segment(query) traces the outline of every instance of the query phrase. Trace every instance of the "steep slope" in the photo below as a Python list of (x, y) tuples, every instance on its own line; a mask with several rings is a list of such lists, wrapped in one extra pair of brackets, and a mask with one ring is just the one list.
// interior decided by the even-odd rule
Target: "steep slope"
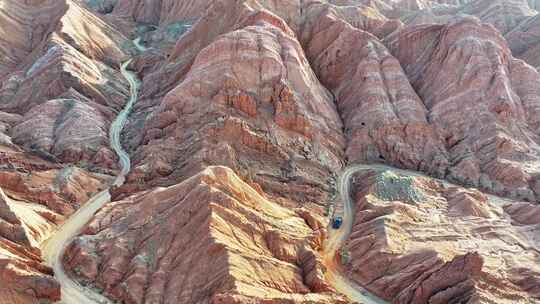
[(184, 80), (173, 90), (169, 92), (145, 124), (143, 145), (137, 149), (134, 161), (134, 171), (128, 178), (132, 186), (169, 185), (189, 177), (208, 165), (225, 165), (231, 167), (239, 174), (260, 184), (267, 193), (292, 200), (296, 203), (313, 203), (324, 204), (325, 198), (331, 189), (328, 182), (334, 172), (342, 166), (343, 140), (341, 133), (341, 121), (336, 112), (331, 94), (322, 87), (313, 73), (294, 34), (280, 18), (266, 11), (253, 11), (239, 29), (222, 36), (200, 52)]
[(394, 36), (389, 42), (392, 52), (401, 63), (412, 84), (428, 111), (428, 120), (444, 138), (450, 156), (447, 177), (465, 184), (484, 188), (499, 194), (535, 201), (539, 194), (537, 184), (539, 165), (538, 135), (540, 102), (540, 79), (537, 70), (513, 58), (503, 37), (490, 26), (481, 24), (474, 18), (463, 18), (446, 25), (423, 26), (407, 29)]
[[(422, 303), (539, 303), (538, 221), (540, 193), (540, 79), (538, 69), (537, 1), (527, 0), (205, 0), (201, 1), (81, 0), (9, 0), (0, 2), (0, 281), (0, 303), (21, 304), (47, 302), (60, 298), (59, 283), (69, 282), (77, 294), (73, 301), (101, 292), (113, 301), (129, 303), (343, 303), (365, 299), (370, 303)], [(95, 193), (110, 185), (118, 170), (117, 157), (109, 145), (112, 136), (126, 173), (133, 166), (124, 186), (120, 177), (111, 191), (112, 200), (94, 218), (62, 258), (60, 250), (101, 205), (110, 198), (107, 190), (72, 217)], [(71, 218), (47, 248), (45, 256), (54, 268), (45, 267), (39, 247), (67, 217)], [(130, 96), (139, 97), (132, 113), (121, 114), (129, 122), (111, 124)], [(333, 243), (324, 227), (336, 216), (344, 216), (344, 226), (329, 233), (348, 243)], [(356, 169), (354, 205), (349, 197), (349, 178)], [(403, 171), (374, 164), (382, 163), (414, 171)]]
[(347, 157), (350, 162), (388, 162), (399, 166), (418, 169), (440, 176), (444, 175), (448, 164), (448, 157), (443, 138), (438, 133), (434, 127), (428, 123), (428, 111), (410, 84), (398, 61), (375, 36), (361, 29), (356, 28), (336, 17), (335, 11), (326, 11), (317, 18), (306, 44), (306, 51), (319, 78), (324, 85), (333, 91), (338, 109), (344, 123), (347, 140)]
[[(113, 69), (126, 55), (122, 48), (125, 38), (111, 27), (79, 5), (76, 1), (7, 1), (0, 3), (0, 55), (0, 187), (3, 191), (0, 241), (1, 279), (0, 297), (4, 303), (40, 303), (60, 299), (60, 288), (51, 270), (43, 261), (39, 247), (54, 231), (57, 227), (94, 193), (102, 189), (110, 180), (110, 176), (89, 172), (79, 167), (91, 168), (95, 171), (109, 173), (116, 168), (114, 156), (106, 146), (108, 125), (116, 110), (124, 103), (125, 84), (116, 80), (117, 72)], [(62, 162), (73, 163), (77, 167)]]
[(325, 235), (320, 219), (311, 215), (305, 210), (295, 210), (284, 208), (268, 200), (234, 174), (231, 169), (223, 167), (208, 167), (202, 172), (179, 184), (165, 188), (157, 188), (108, 205), (100, 211), (81, 237), (69, 248), (64, 260), (67, 268), (71, 268), (77, 276), (94, 284), (114, 299), (128, 303), (287, 303), (346, 303), (343, 299), (332, 294), (331, 289), (323, 279), (320, 257), (318, 253)]
[(457, 19), (447, 25), (409, 27), (392, 34), (387, 39), (391, 52), (376, 37), (341, 20), (331, 11), (325, 11), (306, 37), (306, 52), (321, 82), (333, 92), (345, 126), (345, 134), (348, 140), (347, 155), (349, 160), (355, 162), (384, 162), (407, 168), (424, 171), (437, 176), (446, 177), (468, 185), (479, 186), (497, 193), (534, 201), (538, 195), (536, 183), (538, 176), (538, 112), (540, 104), (539, 75), (534, 69), (513, 58), (504, 40), (492, 27), (482, 24), (475, 18)]
[(17, 1), (5, 0), (0, 5), (0, 42), (0, 81), (5, 74), (12, 71), (31, 54), (35, 47), (41, 43), (47, 33), (53, 30), (55, 23), (60, 17), (62, 13), (66, 8), (65, 4), (61, 1), (45, 1), (37, 7), (27, 1)]
[[(121, 106), (127, 93), (126, 86), (113, 68), (126, 56), (121, 45), (128, 44), (123, 36), (74, 1), (43, 1), (28, 7), (16, 1), (7, 1), (3, 8), (9, 16), (21, 15), (20, 19), (10, 20), (15, 28), (34, 29), (42, 27), (33, 24), (41, 19), (32, 17), (46, 15), (50, 24), (47, 28), (43, 27), (41, 36), (29, 33), (20, 33), (21, 37), (34, 36), (32, 42), (27, 41), (22, 47), (29, 52), (4, 76), (0, 77), (0, 109), (7, 112), (23, 114), (27, 113), (12, 130), (11, 136), (16, 144), (51, 154), (65, 162), (90, 162), (98, 165), (103, 160), (103, 167), (110, 167), (112, 154), (106, 147), (106, 129), (116, 110)], [(38, 135), (31, 126), (38, 124), (38, 129), (49, 130)], [(75, 118), (65, 119), (69, 116), (79, 115), (83, 120), (78, 122)], [(11, 39), (18, 39), (19, 33), (7, 35)], [(96, 128), (84, 128), (96, 122)], [(18, 45), (8, 41), (1, 45)], [(36, 136), (45, 138), (35, 141)], [(34, 22), (29, 25), (23, 22), (28, 21)], [(57, 101), (58, 98), (70, 100)], [(35, 116), (39, 112), (41, 117)]]
[(352, 278), (393, 303), (536, 303), (540, 301), (540, 282), (538, 225), (539, 217), (532, 217), (527, 221), (519, 222), (518, 210), (531, 208), (523, 204), (486, 195), (476, 190), (466, 189), (421, 176), (412, 172), (398, 171), (388, 168), (362, 169), (358, 174), (355, 185), (357, 202), (356, 219), (350, 241), (345, 247), (350, 257), (346, 262)]
[[(0, 294), (6, 301), (10, 299), (14, 302), (32, 297), (47, 298), (55, 300), (59, 299), (60, 293), (58, 284), (52, 277), (52, 270), (43, 264), (36, 247), (34, 242), (39, 238), (37, 234), (50, 231), (53, 224), (41, 217), (38, 210), (43, 210), (52, 214), (49, 210), (39, 207), (31, 207), (25, 204), (22, 210), (18, 204), (10, 200), (0, 188), (0, 276), (3, 282)], [(31, 222), (31, 214), (36, 220)], [(22, 221), (27, 220), (28, 224)]]
[(529, 64), (539, 69), (540, 67), (540, 15), (536, 15), (535, 17), (531, 17), (522, 23), (504, 36), (506, 38), (514, 56), (524, 60)]
[[(109, 119), (99, 112), (92, 106), (74, 99), (55, 99), (34, 107), (23, 117), (22, 121), (13, 128), (12, 135), (15, 142), (27, 145), (32, 149), (38, 149), (42, 151), (47, 151), (67, 162), (81, 162), (86, 161), (100, 164), (112, 169), (116, 166), (112, 152), (107, 148), (108, 128)], [(93, 156), (87, 152), (94, 152)]]
[(3, 149), (0, 153), (2, 168), (0, 176), (0, 257), (2, 285), (0, 289), (0, 295), (5, 303), (33, 303), (39, 299), (46, 299), (57, 300), (60, 296), (60, 287), (53, 277), (52, 270), (44, 264), (38, 246), (52, 234), (57, 224), (62, 222), (65, 216), (69, 215), (94, 192), (98, 191), (103, 187), (104, 177), (92, 175), (80, 169), (67, 167), (63, 169), (58, 165), (53, 164), (40, 160), (36, 156), (26, 155), (21, 152), (14, 153)]

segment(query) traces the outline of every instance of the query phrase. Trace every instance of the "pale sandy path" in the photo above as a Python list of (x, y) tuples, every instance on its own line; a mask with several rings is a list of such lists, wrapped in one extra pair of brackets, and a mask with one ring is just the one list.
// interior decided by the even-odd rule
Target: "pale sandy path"
[[(73, 280), (65, 273), (61, 260), (64, 250), (74, 237), (78, 235), (84, 227), (92, 218), (95, 213), (111, 200), (108, 188), (93, 197), (75, 213), (54, 233), (52, 237), (42, 244), (43, 256), (48, 265), (52, 267), (54, 271), (55, 277), (61, 285), (62, 291), (62, 300), (58, 303), (69, 304), (93, 304), (97, 303), (104, 304), (112, 302), (105, 297), (93, 290), (83, 286)], [(120, 139), (121, 132), (126, 122), (130, 112), (138, 97), (139, 82), (135, 74), (127, 70), (127, 67), (131, 61), (131, 59), (122, 65), (121, 70), (122, 74), (130, 84), (130, 98), (111, 126), (109, 134), (111, 148), (115, 151), (119, 158), (121, 170), (113, 184), (118, 187), (124, 183), (126, 174), (130, 171), (130, 158), (128, 154), (122, 147)], [(139, 47), (138, 43), (134, 44)]]
[[(362, 287), (348, 279), (340, 273), (341, 265), (338, 265), (335, 258), (340, 248), (349, 237), (352, 231), (354, 220), (354, 203), (350, 192), (351, 180), (355, 173), (366, 170), (371, 170), (384, 171), (389, 170), (395, 173), (412, 176), (427, 177), (437, 180), (442, 183), (447, 187), (464, 187), (449, 182), (445, 180), (437, 179), (416, 171), (405, 170), (381, 164), (365, 165), (360, 164), (347, 167), (341, 174), (338, 181), (338, 187), (339, 193), (343, 211), (338, 214), (343, 216), (343, 223), (341, 228), (337, 230), (328, 227), (329, 234), (325, 246), (325, 254), (324, 261), (328, 271), (326, 274), (328, 280), (338, 291), (345, 295), (350, 299), (359, 303), (372, 304), (380, 304), (389, 303), (372, 294)], [(511, 202), (512, 200), (489, 194), (486, 194), (493, 203), (501, 205)]]
[(352, 230), (354, 221), (353, 202), (350, 192), (351, 179), (356, 172), (368, 169), (374, 166), (367, 166), (359, 165), (346, 168), (340, 175), (338, 181), (338, 185), (340, 200), (343, 204), (343, 210), (341, 215), (343, 218), (343, 223), (340, 229), (327, 228), (329, 232), (325, 247), (324, 262), (327, 269), (326, 277), (336, 290), (345, 295), (351, 300), (359, 303), (370, 304), (383, 304), (387, 303), (369, 292), (364, 288), (353, 282), (348, 279), (340, 273), (340, 265), (338, 265), (335, 258), (339, 249), (348, 238)]

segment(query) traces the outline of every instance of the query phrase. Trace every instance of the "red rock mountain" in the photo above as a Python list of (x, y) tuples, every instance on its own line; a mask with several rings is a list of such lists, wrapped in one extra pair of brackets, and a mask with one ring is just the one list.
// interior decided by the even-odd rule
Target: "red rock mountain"
[(0, 303), (124, 303), (128, 304), (367, 303), (439, 304), (448, 303), (540, 303), (540, 1), (527, 0), (83, 0), (0, 0)]

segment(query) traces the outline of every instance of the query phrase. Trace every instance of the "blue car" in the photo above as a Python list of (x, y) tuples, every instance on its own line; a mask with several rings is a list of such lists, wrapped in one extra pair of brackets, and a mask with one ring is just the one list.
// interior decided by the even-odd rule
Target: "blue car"
[(335, 217), (332, 222), (332, 228), (335, 229), (339, 229), (341, 226), (343, 222), (343, 218), (339, 216), (340, 217)]

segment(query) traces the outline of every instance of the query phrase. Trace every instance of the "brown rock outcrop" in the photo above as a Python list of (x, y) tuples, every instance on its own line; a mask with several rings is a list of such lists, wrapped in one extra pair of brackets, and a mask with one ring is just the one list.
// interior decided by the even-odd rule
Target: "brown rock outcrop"
[[(0, 143), (17, 151), (19, 144), (27, 150), (33, 151), (50, 160), (58, 160), (86, 165), (93, 162), (97, 167), (110, 168), (115, 166), (114, 156), (107, 148), (107, 130), (116, 110), (120, 109), (128, 94), (127, 85), (115, 69), (126, 56), (126, 39), (118, 32), (83, 7), (75, 0), (23, 2), (7, 0), (0, 6), (0, 24), (2, 29), (13, 28), (0, 43), (0, 52), (5, 52), (6, 65), (0, 64), (0, 109), (8, 115), (25, 114), (22, 118), (10, 123), (1, 130)], [(36, 133), (36, 128), (46, 133)], [(63, 102), (58, 98), (71, 100)]]
[[(98, 151), (102, 154), (114, 155), (108, 147), (108, 126), (111, 122), (98, 111), (99, 107), (90, 105), (75, 99), (58, 99), (48, 101), (32, 108), (11, 131), (14, 142), (33, 150), (38, 150), (55, 156), (62, 161), (76, 163), (83, 161), (91, 162), (96, 158)], [(96, 163), (106, 165), (116, 165), (98, 158)]]
[[(304, 219), (291, 210), (267, 200), (226, 167), (209, 167), (202, 172), (179, 184), (165, 188), (157, 188), (108, 205), (102, 209), (81, 236), (70, 246), (64, 259), (65, 266), (83, 279), (93, 283), (114, 299), (128, 303), (248, 303), (346, 303), (342, 298), (333, 294), (324, 280), (320, 261), (319, 252), (324, 236), (324, 229), (312, 229)], [(312, 218), (317, 227), (321, 226), (320, 219)]]
[(8, 112), (24, 114), (28, 110), (44, 101), (65, 96), (82, 96), (78, 99), (88, 98), (105, 107), (120, 108), (125, 99), (126, 85), (121, 79), (118, 72), (98, 61), (94, 61), (61, 39), (57, 33), (53, 33), (48, 47), (41, 57), (37, 58), (35, 62), (24, 71), (14, 72), (4, 79), (0, 88), (0, 99), (2, 103), (1, 109)]
[(521, 24), (505, 35), (507, 41), (514, 56), (524, 60), (529, 64), (540, 70), (540, 15), (536, 15), (521, 23)]
[[(304, 36), (307, 55), (322, 83), (334, 92), (339, 111), (345, 124), (345, 134), (349, 141), (347, 156), (350, 161), (373, 162), (385, 162), (478, 186), (500, 194), (533, 201), (538, 194), (533, 194), (538, 159), (535, 152), (538, 140), (538, 106), (540, 102), (538, 75), (534, 70), (512, 57), (503, 38), (492, 28), (470, 18), (456, 19), (447, 25), (410, 27), (388, 37), (391, 52), (374, 36), (345, 22), (333, 10), (328, 10), (319, 16), (317, 24)], [(480, 72), (471, 72), (489, 66), (488, 61), (497, 62), (501, 72), (492, 71), (498, 81), (492, 82)], [(458, 96), (476, 97), (477, 102), (465, 106), (466, 99)], [(499, 132), (497, 128), (486, 128), (487, 122), (501, 127)], [(478, 111), (485, 113), (485, 119), (474, 124), (481, 116)], [(470, 143), (461, 141), (465, 133)], [(473, 63), (465, 58), (474, 58), (479, 63)], [(454, 75), (440, 71), (457, 71)], [(494, 152), (498, 157), (489, 157)], [(443, 57), (447, 53), (456, 55)], [(408, 47), (414, 44), (418, 49)], [(482, 95), (488, 90), (490, 95)]]
[[(39, 260), (37, 256), (28, 255), (20, 260), (12, 258), (13, 252), (22, 249), (0, 240), (0, 247), (2, 251), (0, 255), (0, 275), (3, 285), (0, 289), (0, 295), (3, 301), (8, 301), (5, 303), (31, 303), (38, 299), (45, 299), (49, 301), (56, 301), (60, 300), (60, 286), (52, 276), (52, 271), (42, 264), (34, 261)], [(6, 250), (9, 256), (6, 258)]]
[(143, 179), (146, 187), (154, 185), (169, 185), (176, 181), (180, 181), (203, 169), (207, 165), (225, 165), (232, 168), (241, 175), (258, 183), (266, 193), (290, 199), (297, 203), (323, 202), (330, 189), (327, 183), (333, 173), (341, 167), (344, 141), (341, 135), (341, 121), (337, 113), (330, 93), (322, 87), (313, 73), (294, 34), (280, 18), (266, 11), (254, 11), (240, 29), (222, 36), (199, 53), (184, 81), (166, 95), (161, 104), (148, 119), (145, 125), (144, 145), (136, 150), (133, 171), (128, 179), (134, 184)]
[(315, 70), (324, 85), (333, 91), (339, 111), (345, 125), (345, 134), (348, 140), (347, 157), (350, 162), (388, 162), (399, 166), (423, 170), (439, 176), (444, 175), (448, 162), (448, 158), (443, 139), (434, 127), (428, 123), (428, 111), (410, 84), (398, 61), (376, 37), (337, 18), (334, 12), (330, 11), (319, 17), (306, 46), (306, 51), (313, 64)]
[[(129, 69), (135, 70), (142, 82), (137, 103), (121, 139), (131, 154), (132, 169), (124, 186), (112, 190), (113, 201), (102, 209), (64, 256), (64, 265), (84, 284), (102, 289), (111, 299), (128, 303), (348, 303), (332, 289), (321, 259), (327, 214), (336, 191), (335, 178), (347, 163), (383, 163), (418, 171), (483, 190), (468, 189), (416, 174), (369, 171), (356, 178), (357, 212), (352, 236), (338, 256), (350, 278), (392, 303), (534, 303), (540, 301), (539, 235), (540, 163), (540, 76), (537, 70), (538, 19), (535, 0), (204, 0), (200, 1), (92, 0), (0, 0), (0, 282), (0, 298), (14, 304), (58, 300), (60, 291), (51, 270), (43, 264), (38, 247), (63, 220), (109, 182), (109, 177), (95, 172), (113, 174), (117, 161), (108, 144), (108, 128), (130, 93), (118, 70), (122, 62), (133, 56)], [(137, 51), (123, 35), (138, 39), (147, 49)], [(487, 195), (490, 191), (520, 202)]]
[(59, 285), (52, 277), (52, 271), (42, 263), (36, 244), (37, 234), (41, 233), (40, 229), (47, 229), (52, 230), (52, 226), (44, 219), (36, 220), (39, 215), (33, 212), (40, 209), (30, 206), (22, 206), (18, 203), (10, 200), (0, 187), (0, 276), (3, 285), (0, 289), (0, 296), (3, 296), (3, 301), (8, 301), (12, 298), (24, 297), (35, 298), (45, 298), (53, 300), (59, 299), (60, 293)]
[(426, 107), (428, 120), (445, 140), (445, 145), (449, 155), (448, 178), (470, 185), (479, 186), (499, 194), (533, 201), (538, 195), (533, 188), (539, 159), (536, 152), (538, 140), (538, 121), (540, 105), (540, 85), (537, 71), (520, 61), (513, 58), (503, 37), (490, 26), (481, 24), (474, 18), (458, 19), (447, 25), (419, 26), (404, 30), (389, 41), (393, 53), (401, 63), (413, 86)]
[[(53, 277), (52, 270), (43, 263), (39, 249), (39, 245), (48, 238), (58, 224), (62, 222), (65, 216), (71, 214), (78, 206), (86, 201), (92, 193), (103, 188), (104, 176), (94, 175), (77, 168), (65, 167), (42, 159), (38, 153), (32, 154), (23, 151), (18, 146), (1, 144), (0, 149), (0, 280), (3, 284), (0, 288), (0, 296), (5, 303), (25, 304), (40, 301), (60, 299), (60, 286)], [(0, 115), (0, 120), (6, 123), (9, 131), (10, 124), (17, 123), (21, 118), (16, 115), (4, 114)]]
[(15, 213), (11, 209), (10, 205), (8, 203), (9, 199), (0, 187), (0, 237), (2, 237), (16, 243), (22, 243), (22, 245), (30, 245), (30, 242), (23, 227), (22, 228), (21, 222)]
[(54, 32), (64, 39), (76, 49), (83, 50), (88, 57), (99, 60), (108, 60), (118, 63), (125, 55), (119, 46), (125, 39), (116, 31), (98, 18), (81, 7), (77, 1), (65, 0), (58, 1), (46, 0), (35, 3), (25, 3), (25, 1), (5, 0), (0, 8), (0, 23), (2, 27), (2, 46), (0, 66), (1, 80), (5, 73), (29, 64), (36, 60), (40, 52), (33, 51), (46, 49), (46, 42), (51, 38), (50, 34)]
[(535, 204), (527, 203), (516, 203), (510, 204), (505, 206), (505, 212), (510, 215), (515, 224), (522, 225), (535, 225), (540, 224), (540, 206)]
[[(540, 298), (536, 286), (540, 277), (538, 239), (532, 236), (539, 231), (530, 220), (516, 225), (507, 212), (514, 212), (513, 218), (519, 218), (518, 203), (482, 194), (476, 190), (468, 190), (424, 177), (391, 170), (368, 170), (358, 174), (356, 180), (357, 211), (351, 238), (345, 248), (351, 255), (349, 267), (351, 277), (359, 283), (393, 303), (448, 303), (461, 302), (484, 303), (536, 303)], [(472, 198), (463, 201), (458, 198), (460, 192)], [(477, 215), (469, 211), (477, 209), (481, 204), (483, 212)], [(523, 265), (529, 265), (528, 270), (524, 272)]]
[(58, 5), (44, 6), (45, 10), (41, 10), (23, 1), (7, 0), (2, 2), (0, 9), (0, 35), (2, 39), (0, 43), (0, 80), (9, 72), (13, 71), (32, 52), (33, 48), (38, 45), (48, 32), (52, 31), (55, 25), (54, 21), (60, 17), (62, 10), (65, 10), (65, 6), (59, 0)]
[(15, 170), (4, 171), (0, 177), (0, 184), (5, 190), (10, 192), (19, 199), (34, 202), (38, 204), (46, 206), (57, 213), (68, 215), (78, 208), (78, 204), (86, 201), (91, 195), (104, 187), (103, 182), (103, 176), (98, 177), (75, 167), (67, 167), (61, 170), (35, 170), (32, 173), (22, 172)]

